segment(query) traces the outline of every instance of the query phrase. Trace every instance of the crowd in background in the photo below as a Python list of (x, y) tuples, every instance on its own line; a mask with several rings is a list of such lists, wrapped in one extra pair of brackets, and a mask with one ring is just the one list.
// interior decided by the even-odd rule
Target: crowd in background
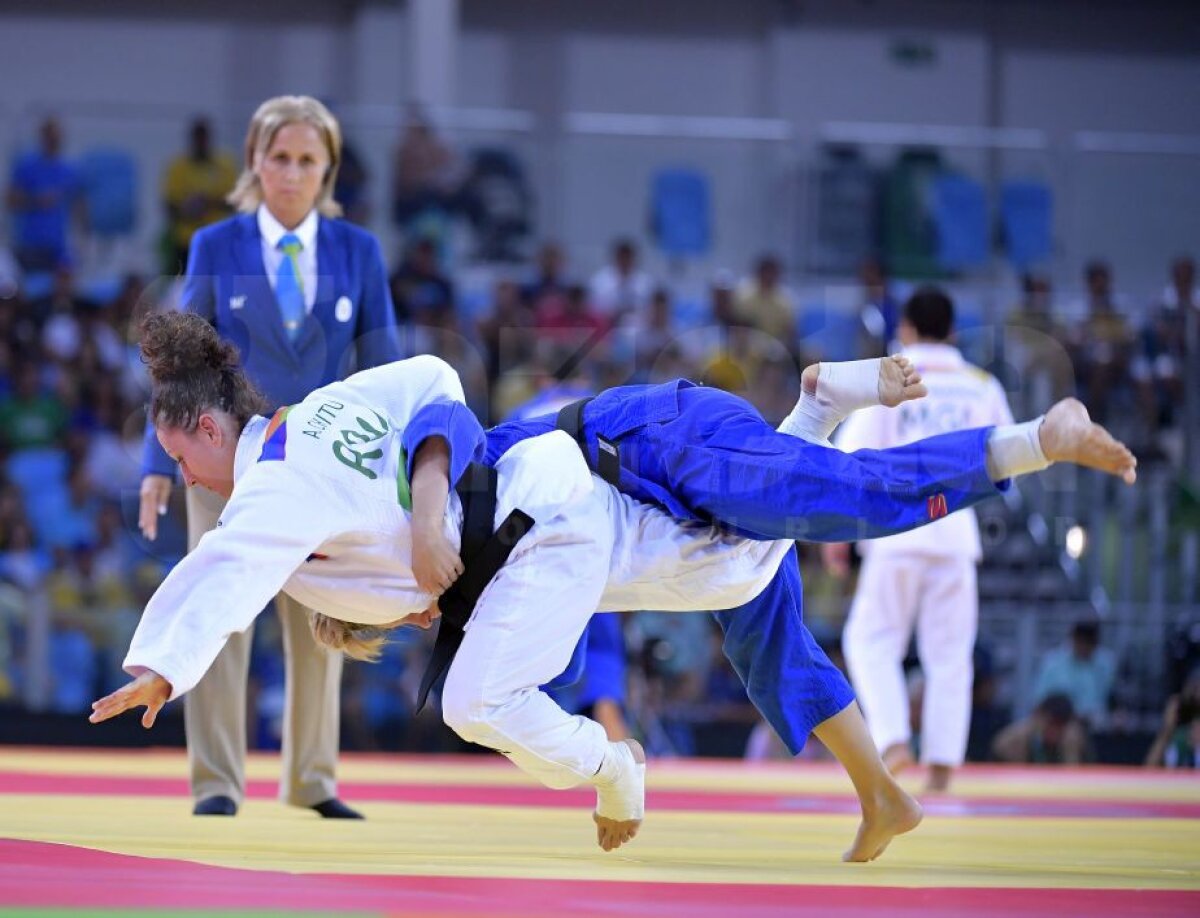
[[(7, 245), (0, 246), (0, 705), (37, 701), (50, 711), (74, 715), (122, 681), (119, 663), (146, 598), (184, 550), (179, 518), (151, 545), (137, 536), (135, 524), (146, 380), (137, 354), (136, 319), (148, 309), (170, 308), (192, 232), (230, 213), (224, 199), (237, 174), (236, 158), (218, 149), (206, 120), (187, 127), (187, 146), (162, 175), (162, 276), (97, 280), (81, 275), (76, 241), (93, 236), (105, 196), (95, 176), (66, 156), (63, 126), (50, 119), (40, 127), (35, 148), (14, 155), (6, 182)], [(779, 253), (764, 252), (752, 264), (708, 272), (701, 293), (649, 268), (644, 248), (632, 237), (614, 238), (604, 265), (577, 265), (567, 247), (551, 241), (516, 247), (529, 234), (518, 209), (495, 203), (524, 193), (518, 171), (497, 152), (470, 159), (443, 141), (417, 110), (398, 144), (389, 213), (403, 242), (392, 264), (391, 290), (407, 353), (438, 353), (460, 371), (471, 407), (488, 423), (608, 386), (685, 377), (742, 394), (775, 424), (799, 397), (799, 369), (827, 354), (790, 282), (801, 269)], [(1077, 392), (1097, 419), (1112, 424), (1143, 456), (1177, 462), (1186, 368), (1199, 357), (1200, 294), (1191, 257), (1166, 252), (1164, 289), (1123, 295), (1108, 263), (1099, 259), (1087, 265), (1079, 308), (1056, 296), (1047, 275), (1030, 272), (1006, 318), (1005, 348), (991, 356), (1006, 366), (1017, 416), (1038, 412), (1059, 396)], [(708, 616), (659, 616), (647, 611), (625, 621), (634, 723), (664, 751), (741, 755), (758, 719), (720, 651), (720, 634)], [(1038, 670), (1034, 712), (1019, 721), (989, 707), (987, 647), (977, 651), (975, 758), (1075, 762), (1095, 755), (1089, 736), (1105, 728), (1118, 665), (1094, 623), (1080, 622), (1066, 647), (1048, 651)], [(347, 667), (344, 693), (346, 745), (362, 749), (431, 748), (447, 741), (436, 722), (412, 718), (409, 703), (427, 646), (425, 634), (400, 633), (378, 665)], [(852, 322), (854, 356), (885, 354), (899, 318), (904, 280), (892, 280), (878, 260), (861, 265)], [(256, 742), (274, 743), (282, 693), (282, 663), (271, 647), (271, 617), (262, 619), (253, 667)], [(1170, 704), (1150, 757), (1166, 764), (1194, 764), (1198, 677), (1192, 676)], [(484, 302), (465, 307), (460, 277), (447, 269), (448, 226), (467, 226), (480, 257), (500, 263)], [(348, 143), (336, 192), (350, 219), (363, 220), (380, 202), (352, 145)], [(805, 583), (816, 596), (844, 589), (821, 572), (815, 552), (804, 552)], [(48, 645), (40, 693), (27, 666), (38, 616)], [(835, 651), (840, 621), (814, 618), (814, 629)], [(919, 711), (919, 677), (913, 678), (914, 711)]]

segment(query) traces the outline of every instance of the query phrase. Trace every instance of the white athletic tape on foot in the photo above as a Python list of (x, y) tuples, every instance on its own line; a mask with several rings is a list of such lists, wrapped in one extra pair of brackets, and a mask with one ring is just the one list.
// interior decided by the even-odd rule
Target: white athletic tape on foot
[[(645, 764), (637, 762), (630, 746), (623, 742), (610, 743), (605, 765), (615, 766), (616, 778), (610, 783), (596, 784), (597, 796), (596, 815), (616, 821), (640, 820), (644, 818)], [(609, 770), (602, 766), (602, 772)]]
[(780, 432), (829, 447), (829, 439), (837, 425), (855, 410), (879, 404), (879, 381), (881, 360), (886, 358), (841, 362), (820, 362), (816, 394), (803, 393), (792, 411), (778, 428)]

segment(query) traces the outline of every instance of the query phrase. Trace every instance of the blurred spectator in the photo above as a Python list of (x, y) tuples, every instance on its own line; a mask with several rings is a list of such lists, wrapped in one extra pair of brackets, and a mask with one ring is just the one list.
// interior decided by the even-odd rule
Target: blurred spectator
[(11, 520), (0, 534), (0, 577), (31, 593), (39, 587), (50, 569), (50, 557), (36, 545), (32, 528), (22, 515)]
[(561, 247), (556, 242), (546, 242), (539, 248), (535, 262), (535, 272), (530, 281), (521, 287), (522, 298), (536, 310), (544, 305), (546, 300), (565, 298), (567, 290), (570, 285), (565, 271), (566, 257)]
[(343, 138), (340, 164), (334, 188), (334, 199), (342, 206), (344, 218), (361, 226), (366, 226), (370, 218), (370, 203), (367, 191), (370, 175), (362, 158), (355, 148), (347, 139)]
[(1074, 393), (1074, 373), (1065, 343), (1068, 339), (1068, 332), (1053, 314), (1051, 282), (1045, 275), (1027, 273), (1022, 278), (1022, 299), (1007, 315), (1003, 346), (1006, 365), (1012, 368), (1016, 378), (1005, 379), (1006, 388), (1013, 393), (1018, 416), (1031, 416), (1045, 412), (1054, 402)]
[(653, 379), (660, 355), (673, 341), (675, 333), (670, 292), (664, 287), (659, 287), (654, 291), (643, 323), (636, 331), (636, 338), (634, 344), (634, 354), (636, 381), (647, 382)]
[(123, 400), (112, 375), (100, 375), (84, 385), (84, 402), (88, 415), (87, 440), (83, 460), (86, 475), (96, 493), (112, 500), (118, 500), (124, 495), (136, 493), (140, 489), (141, 469), (137, 458), (142, 438), (140, 423), (126, 424), (127, 420), (134, 417), (134, 411)]
[(589, 282), (589, 299), (594, 310), (614, 327), (624, 323), (627, 319), (641, 316), (648, 305), (655, 286), (650, 275), (638, 267), (638, 250), (634, 242), (627, 238), (619, 238), (613, 242), (611, 249), (611, 261), (596, 272)]
[(1027, 718), (1013, 723), (1001, 731), (994, 740), (992, 750), (996, 760), (1015, 763), (1076, 765), (1085, 761), (1087, 746), (1087, 729), (1076, 716), (1070, 700), (1065, 694), (1055, 693), (1044, 698)]
[(535, 326), (539, 333), (557, 343), (568, 343), (582, 345), (603, 334), (608, 325), (596, 312), (588, 302), (586, 289), (579, 284), (568, 287), (563, 297), (545, 297), (535, 313)]
[(1200, 767), (1200, 667), (1189, 675), (1180, 692), (1169, 698), (1164, 709), (1162, 725), (1147, 755), (1145, 764), (1149, 767), (1188, 768), (1194, 769)]
[(1068, 644), (1047, 652), (1042, 661), (1036, 678), (1033, 697), (1040, 702), (1055, 694), (1065, 695), (1071, 702), (1074, 714), (1093, 729), (1103, 729), (1107, 724), (1109, 701), (1116, 675), (1116, 657), (1110, 649), (1100, 646), (1100, 623), (1092, 617), (1078, 620), (1073, 626)]
[(398, 323), (440, 327), (453, 327), (456, 323), (455, 283), (440, 269), (435, 243), (431, 238), (422, 237), (409, 245), (402, 262), (389, 279)]
[(19, 450), (52, 447), (59, 443), (66, 430), (68, 419), (67, 410), (60, 399), (47, 393), (42, 385), (40, 368), (33, 360), (25, 359), (14, 370), (14, 391), (12, 397), (0, 402), (0, 441), (11, 450)]
[[(703, 703), (706, 685), (713, 662), (710, 644), (711, 618), (703, 615), (669, 615), (653, 612), (636, 612), (628, 620), (630, 645), (640, 650), (640, 669), (642, 681), (634, 706), (641, 720), (646, 715), (662, 717), (663, 741), (669, 744), (666, 748), (655, 748), (656, 753), (695, 754), (695, 742), (691, 728), (693, 706)], [(653, 737), (646, 737), (654, 746)]]
[[(792, 356), (783, 341), (758, 329), (745, 326), (738, 313), (732, 279), (728, 272), (720, 271), (713, 277), (711, 288), (711, 325), (681, 333), (674, 340), (692, 365), (687, 374), (699, 382), (750, 398), (766, 397), (764, 403), (754, 402), (770, 423), (780, 419), (792, 405), (786, 405), (777, 417), (780, 401), (790, 389), (783, 368), (794, 364)], [(765, 393), (762, 384), (767, 378), (776, 389), (774, 393)], [(767, 366), (774, 367), (769, 373), (763, 371)], [(798, 378), (793, 368), (791, 376)]]
[(42, 349), (48, 356), (61, 363), (71, 362), (78, 354), (82, 338), (82, 333), (78, 315), (81, 310), (81, 303), (75, 296), (73, 275), (66, 265), (59, 267), (54, 273), (54, 282), (49, 297), (38, 304), (37, 311), (41, 313), (44, 323), (42, 327)]
[(426, 211), (448, 215), (459, 208), (459, 193), (466, 175), (465, 165), (461, 157), (438, 137), (428, 117), (419, 104), (409, 103), (406, 123), (395, 160), (392, 212), (394, 223), (407, 234)]
[(47, 545), (53, 548), (77, 546), (83, 544), (93, 545), (97, 538), (97, 526), (100, 513), (101, 501), (93, 488), (86, 467), (81, 463), (75, 463), (69, 471), (66, 489), (55, 489), (39, 496), (39, 505), (35, 521), (39, 538)]
[(1008, 314), (1006, 323), (1011, 327), (1031, 330), (1055, 339), (1063, 339), (1066, 335), (1066, 330), (1053, 313), (1053, 302), (1051, 281), (1048, 276), (1032, 272), (1022, 275), (1021, 282), (1022, 298)]
[(1086, 295), (1085, 300), (1086, 315), (1069, 333), (1069, 349), (1074, 365), (1076, 380), (1088, 409), (1097, 422), (1104, 423), (1108, 420), (1113, 399), (1132, 394), (1133, 364), (1135, 337), (1127, 315), (1118, 305), (1113, 294), (1111, 272), (1106, 262), (1096, 260), (1089, 263), (1085, 270)]
[(1196, 285), (1195, 263), (1190, 257), (1180, 256), (1173, 261), (1170, 268), (1171, 278), (1158, 303), (1153, 304), (1144, 337), (1144, 344), (1153, 387), (1155, 419), (1160, 426), (1169, 427), (1179, 422), (1178, 413), (1183, 403), (1186, 371), (1200, 358), (1200, 289)]
[(739, 324), (758, 329), (783, 344), (789, 352), (795, 351), (797, 345), (796, 334), (797, 307), (794, 296), (782, 285), (782, 264), (774, 255), (763, 255), (756, 263), (753, 276), (744, 280), (737, 290), (735, 314)]
[(232, 211), (225, 198), (233, 188), (238, 174), (236, 162), (228, 153), (213, 148), (211, 123), (206, 117), (197, 117), (189, 125), (187, 151), (176, 156), (168, 165), (162, 180), (162, 194), (167, 216), (167, 235), (168, 251), (166, 273), (172, 275), (181, 273), (186, 266), (191, 238), (198, 229), (227, 217)]
[(985, 761), (989, 759), (993, 742), (1004, 720), (997, 698), (998, 688), (993, 653), (981, 642), (977, 642), (973, 654), (973, 667), (972, 700), (967, 755), (968, 761)]
[(20, 156), (13, 166), (8, 193), (8, 205), (15, 219), (15, 254), (23, 270), (39, 272), (51, 271), (70, 261), (68, 234), (72, 209), (78, 198), (80, 183), (77, 170), (62, 158), (62, 130), (56, 119), (48, 118), (41, 125), (39, 131), (39, 148)]
[[(477, 321), (477, 334), (484, 348), (488, 380), (493, 383), (511, 369), (524, 365), (532, 359), (536, 337), (534, 308), (520, 294), (520, 288), (512, 280), (500, 279), (494, 287), (492, 308), (489, 314)], [(510, 403), (510, 410), (523, 399)], [(494, 416), (499, 417), (508, 416), (505, 412)]]
[(865, 358), (884, 355), (891, 349), (900, 319), (900, 301), (892, 294), (883, 263), (873, 257), (863, 262), (859, 271), (859, 279), (861, 287), (860, 318), (867, 339), (860, 343), (860, 357)]

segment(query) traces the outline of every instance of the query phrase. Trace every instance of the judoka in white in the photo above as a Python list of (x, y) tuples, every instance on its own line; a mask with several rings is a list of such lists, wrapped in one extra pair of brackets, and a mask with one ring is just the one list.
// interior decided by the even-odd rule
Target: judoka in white
[[(148, 604), (124, 664), (137, 680), (95, 705), (94, 722), (144, 703), (148, 726), (163, 703), (195, 686), (230, 634), (245, 628), (279, 589), (346, 622), (386, 626), (423, 617), (453, 576), (446, 571), (435, 589), (419, 587), (413, 568), (414, 505), (421, 472), (405, 453), (435, 428), (453, 426), (456, 412), (468, 413), (456, 374), (439, 359), (424, 356), (367, 371), (321, 389), (270, 419), (254, 416), (230, 394), (243, 383), (234, 350), (208, 338), (211, 328), (191, 315), (163, 315), (144, 332), (143, 351), (193, 338), (192, 353), (150, 356), (160, 440), (190, 486), (202, 485), (231, 497), (219, 525), (174, 569)], [(643, 758), (635, 743), (609, 743), (598, 723), (566, 714), (537, 688), (563, 671), (589, 617), (598, 609), (705, 610), (738, 606), (756, 596), (769, 582), (793, 543), (747, 541), (698, 523), (682, 523), (617, 491), (589, 473), (577, 446), (566, 434), (554, 433), (519, 443), (498, 462), (497, 525), (517, 506), (537, 521), (477, 603), (442, 693), (443, 719), (463, 738), (497, 749), (549, 787), (569, 787), (584, 782), (597, 786), (599, 841), (607, 850), (633, 837), (642, 816)], [(451, 556), (459, 545), (462, 512), (458, 496), (446, 489), (471, 456), (449, 456), (442, 475), (440, 532)], [(873, 857), (893, 834), (916, 825), (920, 809), (895, 785), (899, 814), (890, 827), (867, 838)], [(163, 408), (163, 389), (183, 405)]]

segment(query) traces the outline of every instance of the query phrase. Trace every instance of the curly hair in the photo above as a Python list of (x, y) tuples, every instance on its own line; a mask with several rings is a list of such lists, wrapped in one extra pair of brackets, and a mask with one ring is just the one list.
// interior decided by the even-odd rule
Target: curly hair
[(142, 360), (147, 364), (152, 384), (149, 419), (157, 425), (189, 431), (194, 430), (202, 413), (208, 410), (219, 409), (233, 416), (241, 429), (252, 416), (268, 410), (267, 401), (243, 372), (239, 350), (235, 345), (222, 339), (214, 327), (202, 317), (189, 313), (169, 312), (150, 314), (141, 323), (140, 340)]

